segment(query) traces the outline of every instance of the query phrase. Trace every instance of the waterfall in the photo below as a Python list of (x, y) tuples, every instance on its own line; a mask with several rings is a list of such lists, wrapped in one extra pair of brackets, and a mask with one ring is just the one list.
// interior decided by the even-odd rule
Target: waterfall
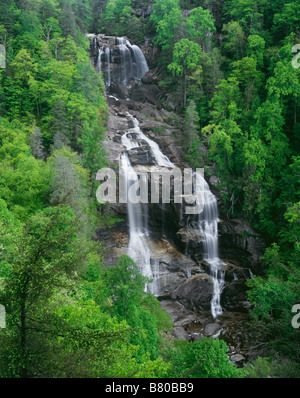
[(121, 60), (121, 73), (120, 77), (121, 77), (120, 82), (125, 85), (127, 85), (128, 81), (128, 75), (130, 75), (130, 70), (127, 69), (130, 69), (126, 67), (126, 61), (129, 57), (130, 59), (130, 52), (126, 44), (126, 39), (122, 38), (118, 38), (117, 37), (116, 42), (119, 47), (120, 54)]
[(97, 40), (95, 36), (93, 39), (93, 47), (95, 54), (97, 50)]
[(131, 45), (131, 43), (126, 39), (122, 37), (118, 37), (116, 40), (117, 45), (119, 46), (121, 61), (121, 84), (127, 85), (132, 78), (135, 80), (140, 80), (149, 69), (144, 55), (139, 47), (135, 45)]
[(114, 45), (110, 41), (102, 37), (102, 44), (99, 44), (96, 36), (92, 39), (91, 47), (92, 51), (96, 56), (94, 61), (94, 65), (97, 72), (102, 71), (106, 86), (109, 87), (113, 81), (120, 83), (126, 86), (128, 85), (131, 79), (138, 81), (142, 79), (142, 78), (149, 69), (144, 55), (140, 48), (136, 45), (132, 45), (125, 37), (117, 37)]
[(210, 266), (211, 277), (213, 282), (213, 296), (211, 302), (211, 311), (213, 319), (222, 314), (222, 309), (220, 303), (220, 299), (224, 284), (224, 279), (225, 273), (223, 269), (224, 263), (220, 260), (218, 250), (218, 221), (219, 223), (218, 213), (217, 200), (210, 190), (208, 184), (202, 176), (198, 176), (202, 179), (203, 197), (203, 211), (198, 214), (198, 227), (203, 235), (204, 259)]
[(149, 246), (148, 225), (148, 205), (131, 201), (130, 192), (134, 188), (139, 186), (139, 176), (131, 164), (128, 155), (128, 150), (139, 146), (137, 140), (131, 137), (136, 137), (140, 139), (145, 136), (140, 129), (137, 120), (127, 112), (127, 116), (132, 120), (134, 127), (128, 130), (122, 137), (121, 142), (126, 148), (121, 157), (121, 168), (123, 175), (124, 173), (127, 196), (127, 205), (129, 224), (129, 238), (128, 254), (137, 264), (143, 275), (153, 280), (153, 282), (147, 287), (152, 294), (157, 295), (159, 287), (157, 283), (159, 270), (159, 265), (158, 261), (151, 259), (151, 251)]
[(134, 126), (130, 131), (136, 135), (138, 139), (144, 140), (148, 145), (157, 165), (163, 167), (175, 168), (175, 165), (169, 160), (167, 156), (162, 153), (157, 143), (150, 139), (143, 133), (139, 127), (139, 121), (127, 112), (127, 116), (132, 120)]
[(101, 57), (103, 53), (103, 49), (101, 46), (98, 51), (98, 54), (96, 66), (96, 70), (99, 74), (101, 71)]
[(134, 45), (132, 45), (131, 48), (133, 50), (134, 56), (135, 70), (134, 77), (136, 80), (140, 80), (145, 74), (149, 69), (145, 58), (142, 52), (138, 46)]
[[(220, 303), (220, 298), (224, 285), (224, 272), (223, 267), (224, 263), (220, 260), (218, 252), (218, 215), (217, 200), (210, 190), (208, 185), (204, 178), (200, 176), (201, 180), (203, 204), (203, 211), (197, 215), (197, 226), (203, 235), (204, 259), (210, 266), (211, 276), (213, 283), (213, 296), (211, 302), (211, 313), (214, 318), (222, 314), (222, 309)], [(128, 251), (128, 255), (136, 261), (142, 273), (153, 280), (153, 282), (150, 287), (150, 291), (154, 294), (160, 290), (157, 281), (157, 276), (159, 273), (159, 266), (158, 262), (151, 259), (151, 251), (149, 246), (148, 227), (147, 223), (148, 215), (144, 213), (148, 205), (139, 203), (132, 203), (128, 198), (127, 203), (129, 223), (129, 230), (130, 238)], [(148, 138), (140, 129), (138, 121), (129, 113), (126, 115), (132, 120), (133, 126), (122, 137), (122, 143), (126, 148), (121, 158), (121, 169), (125, 176), (127, 193), (134, 186), (139, 187), (139, 178), (137, 173), (131, 164), (128, 155), (128, 150), (139, 146), (139, 140), (146, 142), (155, 160), (156, 165), (162, 167), (173, 168), (176, 166), (161, 151), (157, 143)], [(194, 194), (197, 192), (194, 187)]]
[(110, 63), (110, 48), (108, 47), (106, 47), (104, 53), (105, 51), (105, 60), (107, 64), (107, 74), (106, 85), (109, 87), (111, 84), (111, 80)]
[[(204, 260), (209, 264), (213, 287), (213, 296), (211, 302), (211, 313), (214, 318), (222, 314), (220, 299), (224, 284), (224, 263), (220, 260), (218, 252), (218, 214), (217, 201), (203, 177), (203, 211), (197, 215), (196, 225), (197, 229), (201, 232), (203, 238)], [(148, 70), (148, 66), (142, 51), (123, 37), (118, 37), (114, 46), (99, 47), (98, 57), (96, 63), (96, 69), (99, 73), (103, 69), (106, 87), (110, 85), (114, 81), (127, 85), (131, 79), (140, 80)], [(127, 204), (129, 227), (129, 238), (128, 255), (134, 259), (142, 273), (154, 281), (148, 287), (153, 294), (159, 294), (158, 278), (159, 272), (159, 262), (151, 257), (151, 243), (148, 226), (148, 204), (132, 202), (128, 197)], [(156, 166), (171, 168), (176, 167), (167, 156), (163, 154), (157, 143), (147, 137), (141, 130), (137, 119), (127, 112), (127, 117), (131, 120), (133, 127), (123, 134), (121, 142), (126, 149), (121, 156), (120, 165), (126, 181), (126, 191), (129, 197), (129, 192), (139, 188), (139, 176), (129, 160), (128, 151), (139, 146), (139, 141), (143, 141), (148, 147)], [(103, 61), (107, 64), (105, 68), (100, 68)], [(115, 62), (112, 69), (111, 62)], [(93, 45), (95, 46), (95, 39)]]

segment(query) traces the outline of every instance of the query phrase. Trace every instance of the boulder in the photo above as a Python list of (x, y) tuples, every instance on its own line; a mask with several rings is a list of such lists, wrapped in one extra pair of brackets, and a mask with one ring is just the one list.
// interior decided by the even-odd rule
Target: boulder
[(129, 92), (128, 88), (124, 85), (120, 83), (116, 82), (112, 82), (109, 89), (110, 94), (116, 95), (119, 98), (124, 100), (129, 99)]
[(178, 340), (190, 340), (190, 336), (189, 335), (185, 330), (183, 327), (179, 326), (180, 327), (174, 327), (173, 330), (172, 335)]
[(197, 245), (203, 241), (203, 235), (199, 230), (191, 228), (181, 228), (176, 234), (180, 241), (184, 243), (187, 243), (191, 242)]
[(222, 327), (219, 323), (209, 323), (205, 325), (204, 332), (206, 336), (212, 336), (216, 334)]
[(158, 86), (154, 84), (143, 84), (141, 85), (137, 85), (131, 90), (130, 91), (130, 99), (134, 101), (143, 102), (147, 102), (153, 105), (155, 105), (159, 108), (161, 108), (161, 105), (159, 101), (159, 98), (161, 94), (161, 90), (160, 90), (159, 86)]
[(161, 308), (163, 308), (166, 312), (170, 314), (173, 320), (174, 327), (183, 327), (186, 325), (188, 325), (193, 322), (195, 318), (197, 318), (196, 314), (179, 303), (179, 302), (171, 300), (162, 300), (161, 303)]
[(246, 359), (243, 355), (239, 354), (234, 354), (230, 356), (230, 360), (236, 364), (238, 364), (239, 365), (244, 363)]
[(157, 78), (155, 74), (151, 71), (150, 70), (142, 77), (141, 82), (144, 84), (153, 84), (157, 82)]
[(232, 311), (247, 312), (249, 308), (247, 300), (247, 291), (248, 289), (245, 283), (245, 280), (235, 280), (230, 283), (226, 284), (222, 292), (221, 297), (221, 306), (228, 311)]
[(210, 304), (212, 297), (213, 291), (213, 287), (211, 279), (209, 275), (205, 274), (200, 274), (191, 277), (184, 282), (172, 293), (171, 297), (174, 299), (180, 300), (184, 305), (193, 311), (202, 310), (206, 311), (210, 309)]
[(176, 234), (176, 243), (180, 249), (184, 251), (195, 258), (196, 262), (200, 257), (202, 260), (203, 254), (203, 246), (202, 244), (203, 240), (203, 236), (200, 230), (189, 227), (182, 227)]
[(137, 165), (155, 165), (155, 159), (149, 149), (148, 145), (144, 145), (134, 148), (133, 148), (128, 151), (128, 155), (130, 159), (132, 166)]

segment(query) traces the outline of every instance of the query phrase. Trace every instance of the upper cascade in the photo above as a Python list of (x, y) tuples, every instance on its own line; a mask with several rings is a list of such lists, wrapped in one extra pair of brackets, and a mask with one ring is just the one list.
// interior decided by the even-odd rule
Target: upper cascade
[(91, 62), (97, 72), (102, 72), (106, 86), (109, 87), (113, 81), (128, 86), (132, 80), (137, 81), (141, 80), (145, 73), (149, 70), (147, 62), (143, 53), (137, 45), (131, 44), (127, 38), (123, 37), (106, 36), (101, 34), (97, 35), (89, 34), (87, 36), (91, 41), (90, 48), (91, 58)]

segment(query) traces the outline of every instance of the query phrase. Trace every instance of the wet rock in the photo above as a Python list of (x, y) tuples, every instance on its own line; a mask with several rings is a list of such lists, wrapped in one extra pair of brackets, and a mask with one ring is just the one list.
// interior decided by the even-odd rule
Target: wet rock
[(117, 98), (117, 97), (110, 95), (108, 95), (106, 99), (107, 99), (107, 104), (110, 106), (119, 106), (120, 104), (120, 99)]
[(220, 252), (222, 257), (230, 261), (236, 261), (241, 262), (241, 259), (244, 259), (244, 266), (250, 266), (252, 273), (262, 273), (264, 265), (260, 259), (260, 257), (264, 254), (265, 244), (261, 236), (256, 232), (252, 228), (247, 220), (239, 219), (233, 219), (231, 220), (225, 220), (219, 223), (219, 236)]
[(115, 95), (121, 99), (127, 100), (125, 99), (129, 98), (129, 93), (128, 88), (124, 85), (120, 83), (116, 82), (112, 82), (110, 87), (109, 92), (114, 95)]
[(126, 131), (128, 128), (128, 121), (125, 114), (123, 115), (119, 113), (118, 115), (112, 115), (112, 113), (109, 117), (107, 127), (107, 131), (106, 135), (109, 137), (113, 138), (113, 136), (121, 130), (122, 130)]
[(244, 303), (248, 303), (247, 300), (247, 293), (246, 293), (248, 289), (245, 283), (245, 280), (235, 280), (225, 286), (221, 295), (221, 304), (226, 310), (231, 311), (247, 311), (248, 308), (245, 308)]
[(159, 98), (161, 95), (160, 87), (154, 84), (148, 84), (146, 85), (140, 85), (136, 86), (131, 90), (130, 91), (130, 98), (135, 101), (142, 102), (147, 102), (153, 105), (155, 105), (159, 108), (161, 108), (161, 105), (159, 101)]
[(197, 341), (201, 339), (201, 338), (204, 336), (200, 333), (194, 332), (196, 333), (193, 333), (190, 335), (190, 339), (193, 341)]
[(190, 309), (194, 311), (201, 310), (209, 310), (212, 297), (213, 289), (211, 278), (206, 274), (201, 274), (193, 276), (187, 280), (174, 291), (171, 296), (174, 300), (175, 299), (179, 300)]
[(111, 141), (105, 140), (107, 141), (103, 141), (103, 148), (107, 154), (106, 157), (111, 164), (115, 164), (119, 162), (120, 158), (120, 154), (123, 152), (124, 148), (124, 146), (113, 141)]
[(234, 362), (234, 363), (238, 363), (243, 362), (245, 361), (245, 357), (243, 355), (239, 354), (235, 354), (230, 356), (230, 360)]
[(176, 243), (180, 249), (184, 251), (195, 258), (196, 260), (201, 259), (202, 261), (203, 253), (203, 244), (202, 246), (203, 239), (203, 235), (199, 229), (195, 229), (190, 227), (184, 227), (179, 230), (176, 234)]
[(155, 159), (151, 153), (148, 146), (144, 145), (145, 146), (140, 146), (136, 148), (131, 149), (128, 151), (128, 155), (133, 166), (138, 165), (155, 165)]
[(192, 311), (187, 308), (180, 303), (176, 301), (172, 300), (164, 300), (162, 301), (161, 302), (161, 307), (167, 312), (171, 315), (175, 327), (182, 327), (189, 324), (194, 321), (195, 318), (197, 318), (196, 314)]
[(189, 335), (185, 330), (183, 327), (179, 326), (180, 327), (174, 327), (173, 330), (172, 334), (176, 339), (181, 340), (190, 340), (190, 336)]
[(198, 230), (190, 228), (181, 228), (176, 234), (179, 240), (184, 243), (193, 243), (197, 245), (203, 241), (203, 234)]
[[(227, 282), (231, 282), (235, 280), (244, 280), (251, 279), (253, 275), (250, 269), (251, 268), (246, 268), (241, 266), (241, 264), (235, 264), (225, 260), (224, 263), (225, 280)], [(201, 262), (201, 266), (203, 263), (205, 262)]]
[(219, 323), (208, 323), (205, 327), (204, 331), (205, 335), (210, 336), (212, 336), (216, 334), (222, 327)]

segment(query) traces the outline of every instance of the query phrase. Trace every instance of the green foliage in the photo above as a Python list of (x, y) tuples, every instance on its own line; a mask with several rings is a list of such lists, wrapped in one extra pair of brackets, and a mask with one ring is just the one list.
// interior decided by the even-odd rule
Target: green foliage
[(143, 33), (144, 27), (142, 21), (134, 15), (134, 11), (132, 7), (131, 0), (109, 0), (106, 5), (104, 12), (100, 19), (99, 28), (103, 33), (118, 36), (126, 36), (135, 42), (138, 43), (143, 41)]
[(194, 101), (191, 101), (189, 105), (187, 107), (185, 112), (184, 125), (183, 123), (184, 137), (184, 142), (186, 146), (190, 148), (195, 140), (197, 140), (199, 131), (199, 117), (197, 112), (196, 111), (196, 105)]
[(228, 14), (233, 18), (231, 19), (237, 20), (243, 27), (248, 34), (254, 34), (261, 30), (262, 22), (263, 21), (262, 8), (265, 2), (258, 0), (232, 0), (227, 2), (226, 6)]
[(248, 38), (248, 52), (250, 56), (254, 57), (257, 61), (258, 66), (262, 67), (263, 65), (263, 61), (265, 46), (265, 40), (261, 37), (258, 35), (250, 35)]
[(156, 0), (154, 4), (153, 3), (152, 11), (150, 19), (156, 27), (158, 26), (161, 20), (173, 10), (178, 10), (180, 9), (178, 0)]
[(195, 71), (199, 62), (202, 51), (200, 46), (196, 43), (185, 39), (183, 39), (175, 44), (173, 52), (173, 62), (168, 65), (168, 69), (173, 73), (173, 75), (182, 77), (184, 82), (183, 102), (183, 106), (186, 107), (187, 95), (187, 79), (190, 74)]
[(165, 14), (163, 18), (158, 22), (157, 29), (157, 34), (155, 39), (155, 43), (161, 46), (163, 51), (169, 52), (173, 47), (176, 42), (182, 37), (181, 30), (182, 32), (183, 17), (180, 9), (174, 7), (169, 13)]
[(166, 323), (157, 307), (156, 300), (151, 296), (147, 295), (144, 291), (145, 284), (147, 280), (138, 270), (136, 265), (130, 257), (123, 255), (115, 266), (106, 268), (103, 271), (101, 277), (103, 284), (98, 296), (97, 301), (107, 308), (107, 310), (111, 315), (116, 317), (119, 321), (124, 320), (131, 326), (132, 330), (130, 337), (130, 341), (135, 345), (139, 347), (139, 351), (135, 355), (139, 363), (143, 361), (144, 356), (148, 353), (153, 360), (157, 359), (159, 345), (158, 322), (162, 325), (159, 327), (165, 327)]
[(249, 364), (245, 367), (246, 377), (249, 378), (297, 378), (299, 373), (299, 367), (297, 363), (287, 360), (283, 360), (275, 358), (263, 357), (258, 357), (254, 362)]
[(243, 371), (236, 368), (230, 361), (227, 355), (228, 347), (224, 341), (217, 339), (203, 337), (199, 340), (194, 342), (180, 342), (174, 351), (169, 351), (169, 360), (172, 362), (172, 366), (169, 372), (169, 377), (198, 378), (234, 378), (243, 377), (244, 375)]
[(233, 59), (237, 60), (242, 58), (244, 54), (246, 41), (246, 37), (244, 32), (239, 22), (235, 21), (230, 21), (229, 23), (223, 26), (224, 36), (225, 37), (224, 48)]
[(291, 309), (296, 302), (299, 295), (299, 285), (294, 281), (284, 281), (272, 275), (267, 280), (257, 277), (247, 283), (252, 288), (248, 294), (251, 301), (256, 304), (252, 311), (251, 309), (252, 321), (251, 325), (253, 329), (259, 336), (263, 336), (266, 345), (270, 348), (272, 348), (291, 359), (295, 361), (299, 361), (299, 351), (297, 343), (298, 337), (298, 330), (293, 328), (291, 324), (292, 314)]
[(216, 30), (212, 16), (210, 10), (205, 10), (201, 7), (198, 7), (191, 10), (190, 14), (186, 22), (186, 27), (188, 35), (194, 40), (198, 41), (200, 45), (201, 44), (203, 48), (208, 48), (208, 42), (210, 33), (215, 32)]

